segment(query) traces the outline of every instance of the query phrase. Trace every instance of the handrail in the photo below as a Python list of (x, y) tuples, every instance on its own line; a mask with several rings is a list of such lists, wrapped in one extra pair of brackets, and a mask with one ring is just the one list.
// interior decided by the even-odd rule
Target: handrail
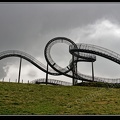
[[(48, 79), (48, 83), (58, 84), (58, 85), (71, 86), (72, 84), (72, 83), (59, 80), (53, 79)], [(33, 83), (35, 84), (36, 82), (41, 83), (46, 83), (46, 78), (39, 78), (41, 79), (36, 79), (30, 82)]]

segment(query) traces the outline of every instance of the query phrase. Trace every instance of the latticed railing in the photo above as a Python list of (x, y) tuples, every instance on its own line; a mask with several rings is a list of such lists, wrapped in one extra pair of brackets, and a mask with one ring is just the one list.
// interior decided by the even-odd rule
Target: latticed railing
[[(2, 59), (6, 57), (10, 57), (14, 56), (18, 57), (16, 56), (21, 57), (32, 63), (34, 65), (43, 71), (46, 72), (46, 66), (39, 61), (37, 59), (30, 55), (24, 52), (16, 50), (6, 50), (8, 51), (4, 51), (0, 53), (0, 59)], [(57, 75), (57, 72), (54, 70), (49, 68), (48, 73), (49, 71), (49, 74), (53, 75)]]
[[(52, 79), (48, 79), (47, 84), (53, 84), (58, 85), (71, 86), (72, 84), (72, 83), (59, 80)], [(46, 83), (46, 79), (44, 78), (39, 78), (41, 79), (37, 79), (30, 82), (35, 84), (38, 83), (39, 84), (44, 83), (45, 84)]]
[[(85, 53), (90, 53), (90, 55), (93, 54), (101, 56), (113, 61), (119, 64), (120, 64), (120, 55), (112, 51), (102, 47), (94, 45), (89, 44), (85, 44), (83, 43), (81, 44), (75, 44), (77, 45), (77, 49), (75, 48), (73, 47), (75, 46), (70, 45), (69, 48), (71, 52), (72, 50), (71, 54), (72, 53), (75, 55), (74, 53), (77, 52), (77, 57), (78, 55), (78, 51), (80, 56), (81, 54), (82, 53), (87, 52)], [(119, 82), (120, 80), (120, 78), (116, 78), (112, 79), (110, 78), (96, 77), (95, 75), (94, 79), (95, 81), (108, 82), (116, 83), (116, 81)], [(81, 77), (88, 80), (92, 80), (92, 77), (91, 76), (79, 73), (79, 70), (77, 73), (79, 78), (79, 76)]]

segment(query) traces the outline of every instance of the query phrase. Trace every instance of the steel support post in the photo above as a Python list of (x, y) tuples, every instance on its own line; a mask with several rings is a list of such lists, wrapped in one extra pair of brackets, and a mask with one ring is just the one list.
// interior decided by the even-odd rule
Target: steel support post
[(72, 54), (73, 66), (72, 72), (73, 76), (73, 80), (72, 78), (73, 85), (77, 84), (77, 80), (75, 79), (77, 72), (77, 62), (74, 62), (74, 56)]
[(19, 72), (18, 79), (18, 83), (20, 83), (20, 81), (21, 69), (22, 58), (20, 58), (20, 59)]
[(94, 73), (93, 62), (92, 63), (92, 79), (94, 82)]
[(46, 86), (48, 82), (48, 64), (47, 62), (47, 67), (46, 78)]
[(72, 81), (73, 87), (74, 85), (74, 56), (72, 54), (72, 63), (73, 61), (72, 65), (73, 69), (72, 67), (72, 72), (73, 76)]

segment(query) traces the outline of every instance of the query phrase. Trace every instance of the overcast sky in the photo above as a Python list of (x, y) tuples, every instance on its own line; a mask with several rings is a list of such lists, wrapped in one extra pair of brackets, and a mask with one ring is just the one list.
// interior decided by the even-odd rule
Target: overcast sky
[[(104, 3), (92, 3), (86, 2), (84, 3), (80, 2), (74, 3), (75, 2), (69, 3), (51, 3), (31, 3), (0, 3), (0, 52), (7, 50), (19, 50), (27, 53), (31, 55), (37, 59), (41, 62), (46, 65), (46, 62), (44, 56), (44, 48), (48, 41), (55, 37), (66, 37), (72, 40), (77, 43), (83, 43), (99, 45), (99, 46), (107, 48), (115, 52), (120, 54), (120, 3), (108, 3), (110, 2)], [(103, 77), (116, 78), (120, 78), (120, 66), (113, 62), (104, 58), (97, 56), (97, 60), (94, 64), (95, 76)], [(0, 79), (4, 78), (7, 82), (9, 78), (13, 81), (18, 78), (18, 72), (19, 62), (20, 58), (13, 57), (11, 58), (5, 58), (0, 61)], [(69, 52), (68, 46), (63, 44), (62, 46), (56, 43), (51, 50), (51, 55), (57, 64), (64, 67), (68, 65), (71, 56)], [(26, 80), (32, 80), (40, 78), (45, 78), (45, 74), (40, 70), (25, 60), (23, 58), (22, 64), (21, 79)], [(83, 63), (78, 63), (78, 70), (82, 73), (89, 75), (91, 75), (91, 63), (87, 63), (81, 62)], [(49, 78), (57, 79), (71, 82), (71, 78), (64, 77), (62, 76), (58, 77), (50, 76), (49, 74)]]

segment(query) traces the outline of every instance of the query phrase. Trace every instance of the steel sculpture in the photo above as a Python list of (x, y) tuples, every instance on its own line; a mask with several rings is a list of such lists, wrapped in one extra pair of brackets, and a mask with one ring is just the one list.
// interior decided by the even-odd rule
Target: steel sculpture
[[(112, 81), (113, 84), (116, 81), (120, 80), (120, 78), (114, 78), (116, 79), (98, 77), (94, 76), (94, 73), (93, 64), (96, 60), (96, 55), (103, 57), (117, 63), (118, 64), (120, 64), (120, 55), (112, 51), (102, 47), (94, 45), (81, 43), (82, 44), (77, 44), (75, 43), (71, 40), (67, 38), (63, 37), (58, 37), (51, 39), (46, 45), (44, 51), (44, 55), (47, 62), (47, 67), (35, 58), (32, 56), (24, 52), (16, 50), (11, 50), (0, 52), (0, 60), (5, 58), (8, 57), (20, 57), (21, 60), (24, 59), (28, 61), (39, 69), (46, 73), (46, 79), (45, 83), (47, 84), (49, 80), (48, 78), (48, 74), (56, 76), (63, 75), (64, 75), (73, 79), (73, 85), (77, 84), (78, 79), (79, 80), (84, 81), (94, 82), (93, 81), (99, 82), (98, 81), (104, 82), (108, 82)], [(53, 60), (51, 56), (50, 51), (53, 45), (57, 44), (58, 43), (63, 43), (68, 45), (69, 47), (69, 52), (71, 55), (71, 59), (68, 66), (67, 64), (67, 66), (63, 68), (61, 67), (54, 61)], [(87, 62), (91, 62), (92, 64), (92, 73), (91, 77), (90, 75), (81, 74), (77, 69), (77, 63), (82, 61)], [(18, 78), (20, 79), (20, 69), (19, 71), (19, 76)], [(20, 68), (21, 70), (21, 62), (20, 64)]]

